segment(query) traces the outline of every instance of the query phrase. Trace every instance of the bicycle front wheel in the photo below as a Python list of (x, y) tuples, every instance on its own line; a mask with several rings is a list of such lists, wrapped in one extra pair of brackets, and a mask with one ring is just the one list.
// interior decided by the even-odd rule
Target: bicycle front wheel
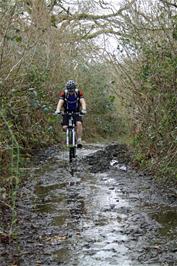
[(70, 147), (69, 152), (69, 161), (70, 163), (74, 160), (72, 159), (75, 158), (75, 154), (76, 156), (75, 151), (75, 147)]

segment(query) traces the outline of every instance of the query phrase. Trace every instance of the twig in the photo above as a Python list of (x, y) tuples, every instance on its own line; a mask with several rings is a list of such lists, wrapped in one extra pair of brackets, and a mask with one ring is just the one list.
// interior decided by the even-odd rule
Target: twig
[(12, 210), (12, 207), (8, 204), (1, 200), (0, 199), (0, 204), (1, 204), (7, 207)]
[(176, 8), (177, 8), (177, 4), (168, 2), (169, 1), (164, 0), (160, 0), (160, 2), (164, 3), (170, 6), (172, 6)]
[(20, 59), (10, 70), (8, 74), (4, 80), (6, 81), (9, 77), (12, 71), (20, 64), (23, 59), (25, 55), (25, 53), (23, 53), (23, 55)]

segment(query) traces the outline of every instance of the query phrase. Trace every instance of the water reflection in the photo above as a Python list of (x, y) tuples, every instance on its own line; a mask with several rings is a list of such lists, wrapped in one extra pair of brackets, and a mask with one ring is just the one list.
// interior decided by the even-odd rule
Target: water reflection
[[(105, 260), (108, 265), (118, 265), (113, 262), (121, 259), (129, 265), (129, 261), (126, 258), (127, 249), (124, 244), (127, 240), (126, 236), (120, 233), (123, 220), (123, 215), (121, 220), (116, 211), (117, 208), (123, 206), (127, 206), (128, 202), (119, 196), (121, 192), (116, 187), (115, 179), (106, 175), (99, 174), (96, 176), (88, 175), (84, 181), (71, 180), (68, 182), (64, 179), (59, 181), (61, 182), (50, 185), (38, 185), (35, 191), (38, 197), (38, 202), (36, 205), (36, 211), (38, 212), (50, 214), (50, 233), (53, 227), (53, 234), (47, 236), (47, 243), (55, 248), (50, 247), (54, 258), (57, 263), (68, 263), (68, 265), (88, 265), (101, 265)], [(82, 259), (84, 254), (84, 260)]]
[(177, 236), (177, 214), (176, 209), (170, 208), (172, 209), (163, 208), (163, 207), (159, 209), (161, 210), (152, 215), (153, 218), (159, 223), (160, 223), (161, 227), (159, 231), (162, 236), (168, 236), (174, 238), (174, 234), (175, 235)]

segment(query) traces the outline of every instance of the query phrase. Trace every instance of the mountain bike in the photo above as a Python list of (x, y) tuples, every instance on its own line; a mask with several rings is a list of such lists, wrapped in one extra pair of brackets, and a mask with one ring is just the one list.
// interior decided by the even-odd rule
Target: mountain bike
[(63, 115), (67, 114), (68, 118), (68, 123), (66, 133), (66, 145), (69, 149), (69, 158), (70, 172), (73, 177), (74, 173), (76, 170), (77, 163), (76, 158), (77, 158), (76, 151), (77, 147), (76, 132), (76, 115), (82, 115), (78, 112), (70, 112), (66, 113), (60, 113)]

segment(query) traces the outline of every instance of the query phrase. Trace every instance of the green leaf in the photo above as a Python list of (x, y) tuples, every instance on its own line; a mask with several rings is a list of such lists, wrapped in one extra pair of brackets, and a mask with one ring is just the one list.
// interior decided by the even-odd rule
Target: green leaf
[(47, 119), (48, 123), (56, 123), (57, 120), (58, 122), (58, 117), (54, 116), (49, 116)]
[(22, 37), (20, 36), (16, 36), (15, 41), (16, 39), (16, 43), (17, 41), (18, 43), (22, 41)]
[(51, 17), (51, 25), (57, 28), (56, 23), (56, 18), (53, 14)]
[(115, 99), (115, 96), (114, 95), (110, 95), (109, 98), (110, 102), (113, 103)]

